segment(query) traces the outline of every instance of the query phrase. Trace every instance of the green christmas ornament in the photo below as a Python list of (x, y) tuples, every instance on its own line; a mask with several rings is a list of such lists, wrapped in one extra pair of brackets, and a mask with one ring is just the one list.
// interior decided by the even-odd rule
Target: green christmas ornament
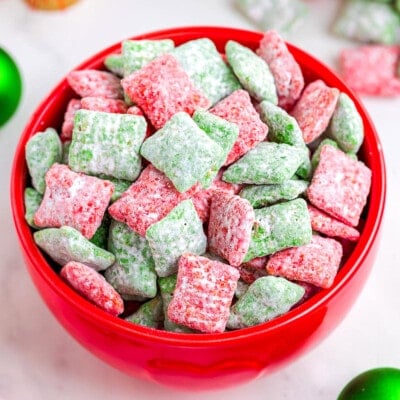
[(18, 68), (11, 56), (4, 50), (0, 47), (0, 127), (4, 125), (9, 120), (16, 110), (21, 98), (22, 88), (22, 82), (20, 73)]
[(387, 367), (385, 368), (378, 368), (369, 370), (362, 373), (351, 380), (344, 388), (339, 395), (338, 400), (400, 400), (400, 369)]

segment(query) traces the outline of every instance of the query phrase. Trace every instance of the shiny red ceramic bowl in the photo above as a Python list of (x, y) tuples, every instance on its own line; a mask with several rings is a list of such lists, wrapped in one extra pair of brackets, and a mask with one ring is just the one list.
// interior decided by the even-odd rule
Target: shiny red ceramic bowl
[[(384, 210), (386, 185), (384, 158), (378, 136), (373, 125), (364, 108), (339, 78), (323, 64), (303, 51), (293, 46), (288, 46), (301, 66), (307, 82), (321, 77), (328, 85), (338, 88), (352, 97), (363, 119), (365, 130), (365, 141), (358, 156), (372, 169), (372, 189), (365, 212), (365, 221), (359, 241), (339, 272), (332, 287), (321, 291), (286, 314), (271, 321), (254, 327), (217, 334), (184, 334), (155, 330), (130, 323), (112, 316), (88, 302), (62, 281), (34, 242), (31, 230), (24, 220), (23, 190), (29, 180), (24, 155), (24, 147), (28, 139), (36, 132), (51, 126), (60, 128), (65, 108), (73, 93), (65, 79), (57, 86), (35, 111), (23, 133), (16, 151), (11, 178), (11, 199), (14, 221), (28, 270), (39, 292), (47, 305), (66, 330), (86, 348), (106, 362), (129, 374), (149, 379), (166, 385), (193, 390), (214, 389), (237, 385), (277, 370), (314, 347), (340, 323), (361, 291), (372, 267), (378, 246), (379, 234)], [(177, 45), (192, 39), (207, 37), (214, 41), (219, 51), (223, 52), (226, 40), (233, 39), (255, 50), (262, 35), (256, 32), (220, 27), (192, 27), (165, 30), (138, 36), (134, 39), (173, 39)], [(77, 68), (102, 68), (105, 56), (119, 51), (119, 43), (91, 57)]]

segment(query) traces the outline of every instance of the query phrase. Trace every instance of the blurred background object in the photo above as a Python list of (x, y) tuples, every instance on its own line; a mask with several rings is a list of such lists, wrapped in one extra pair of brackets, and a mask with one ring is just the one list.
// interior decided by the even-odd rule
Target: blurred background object
[(33, 8), (44, 10), (61, 10), (66, 8), (72, 5), (78, 1), (79, 0), (25, 0), (26, 3)]
[(22, 87), (22, 79), (18, 68), (12, 57), (3, 49), (0, 46), (0, 127), (4, 125), (12, 116), (16, 110), (21, 99)]

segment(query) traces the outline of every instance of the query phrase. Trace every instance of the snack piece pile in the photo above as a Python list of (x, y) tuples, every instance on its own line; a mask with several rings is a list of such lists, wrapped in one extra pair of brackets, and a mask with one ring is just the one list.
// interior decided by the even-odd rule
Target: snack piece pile
[(399, 47), (400, 17), (400, 2), (396, 0), (345, 0), (335, 21), (333, 29), (334, 33), (351, 40), (356, 41), (363, 44), (355, 47), (342, 50), (339, 60), (341, 75), (352, 89), (361, 94), (372, 96), (391, 97), (400, 95), (400, 77), (398, 67), (400, 59)]
[(31, 181), (25, 191), (26, 221), (32, 227), (35, 242), (53, 262), (53, 266), (71, 287), (100, 308), (131, 323), (181, 333), (216, 333), (257, 325), (284, 314), (322, 289), (330, 288), (345, 259), (343, 249), (358, 240), (371, 183), (371, 170), (356, 157), (364, 138), (362, 119), (350, 97), (320, 80), (305, 82), (300, 67), (279, 34), (267, 30), (256, 51), (232, 40), (226, 42), (226, 59), (222, 57), (211, 40), (204, 38), (189, 41), (176, 47), (171, 40), (129, 40), (122, 42), (121, 53), (109, 55), (104, 61), (106, 70), (72, 71), (66, 79), (76, 94), (64, 111), (64, 120), (59, 133), (52, 127), (36, 134), (26, 144), (26, 159)]

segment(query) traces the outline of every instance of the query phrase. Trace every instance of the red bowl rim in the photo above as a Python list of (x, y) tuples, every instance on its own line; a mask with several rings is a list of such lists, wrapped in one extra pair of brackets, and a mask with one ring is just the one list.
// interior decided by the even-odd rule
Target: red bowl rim
[[(354, 250), (339, 272), (332, 287), (319, 292), (302, 304), (285, 314), (263, 324), (234, 331), (212, 334), (188, 334), (163, 331), (133, 324), (122, 319), (112, 316), (89, 302), (68, 286), (51, 267), (33, 240), (32, 233), (24, 218), (24, 207), (23, 198), (24, 180), (20, 178), (25, 166), (24, 150), (26, 141), (33, 133), (43, 129), (41, 118), (52, 106), (55, 100), (68, 86), (65, 77), (41, 103), (32, 115), (25, 128), (16, 149), (12, 167), (10, 196), (13, 218), (20, 244), (26, 256), (36, 271), (51, 289), (83, 315), (88, 316), (100, 326), (106, 327), (128, 337), (139, 336), (150, 341), (177, 346), (205, 347), (214, 344), (238, 342), (255, 335), (263, 335), (279, 329), (325, 305), (334, 297), (340, 294), (342, 289), (362, 267), (364, 261), (370, 252), (377, 237), (382, 222), (386, 197), (386, 176), (384, 156), (378, 135), (366, 110), (358, 98), (334, 72), (322, 62), (295, 46), (288, 43), (288, 47), (296, 58), (302, 57), (301, 66), (318, 71), (326, 82), (334, 81), (337, 88), (346, 93), (352, 98), (363, 119), (364, 125), (370, 127), (371, 135), (366, 136), (364, 146), (367, 147), (373, 173), (368, 215), (359, 240)], [(165, 29), (135, 36), (129, 39), (156, 39), (171, 38), (177, 42), (204, 37), (227, 39), (233, 38), (249, 46), (258, 42), (263, 37), (261, 32), (218, 26), (191, 26)], [(119, 51), (121, 42), (118, 42), (97, 53), (74, 69), (91, 68), (106, 56)]]

